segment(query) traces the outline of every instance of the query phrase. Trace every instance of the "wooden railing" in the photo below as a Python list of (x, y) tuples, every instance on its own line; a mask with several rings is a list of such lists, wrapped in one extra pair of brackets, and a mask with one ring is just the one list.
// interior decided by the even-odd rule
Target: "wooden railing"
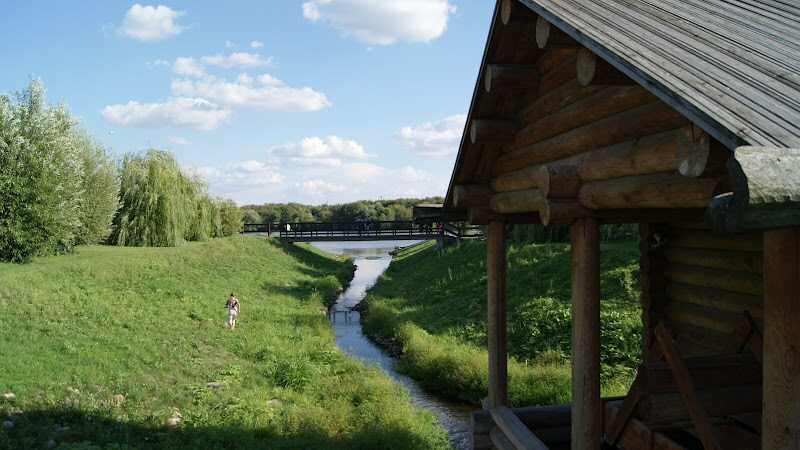
[(269, 223), (245, 223), (242, 228), (242, 233), (265, 233), (269, 235), (276, 235), (282, 238), (291, 238), (299, 240), (306, 238), (324, 238), (331, 239), (338, 238), (359, 239), (368, 240), (372, 237), (385, 238), (413, 238), (430, 239), (438, 237), (446, 237), (458, 239), (482, 237), (479, 227), (471, 226), (463, 226), (451, 223), (439, 223), (417, 224), (410, 220), (400, 221), (342, 222), (291, 222)]

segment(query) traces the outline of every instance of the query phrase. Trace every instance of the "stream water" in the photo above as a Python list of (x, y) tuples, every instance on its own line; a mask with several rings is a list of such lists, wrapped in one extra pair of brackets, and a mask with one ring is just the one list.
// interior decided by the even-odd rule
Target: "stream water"
[(374, 344), (362, 331), (360, 323), (360, 313), (351, 309), (362, 300), (366, 292), (391, 263), (391, 253), (397, 246), (410, 245), (416, 241), (361, 241), (357, 242), (319, 242), (312, 245), (330, 253), (339, 254), (344, 253), (352, 257), (357, 268), (350, 285), (330, 311), (330, 318), (336, 332), (336, 344), (350, 355), (358, 358), (369, 364), (376, 364), (407, 388), (414, 405), (432, 412), (450, 435), (450, 444), (454, 449), (469, 448), (470, 438), (469, 413), (477, 408), (445, 400), (426, 392), (412, 379), (399, 373), (394, 370), (395, 360), (385, 351)]

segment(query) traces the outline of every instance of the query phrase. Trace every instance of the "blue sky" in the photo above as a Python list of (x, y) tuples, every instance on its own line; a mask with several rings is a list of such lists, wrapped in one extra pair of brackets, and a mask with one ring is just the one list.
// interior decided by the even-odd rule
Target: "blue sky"
[(19, 1), (3, 0), (0, 9), (0, 40), (5, 46), (0, 92), (24, 89), (31, 73), (42, 79), (50, 102), (65, 100), (75, 115), (83, 117), (90, 132), (115, 155), (152, 148), (169, 148), (183, 165), (204, 175), (214, 193), (241, 203), (288, 202), (319, 204), (369, 199), (445, 195), (488, 32), (494, 3), (490, 0), (369, 0), (172, 1), (164, 3)]

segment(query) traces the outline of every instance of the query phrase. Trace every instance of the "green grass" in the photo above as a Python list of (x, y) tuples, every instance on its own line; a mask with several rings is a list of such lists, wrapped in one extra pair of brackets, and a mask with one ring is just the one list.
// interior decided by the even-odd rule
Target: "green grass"
[[(428, 388), (455, 398), (478, 405), (487, 392), (486, 267), (486, 245), (478, 241), (464, 241), (436, 251), (431, 241), (401, 250), (365, 299), (365, 331), (390, 336), (399, 343), (403, 352), (399, 366), (402, 371), (418, 379)], [(514, 406), (570, 403), (570, 369), (569, 365), (571, 325), (570, 300), (570, 257), (568, 244), (528, 244), (507, 247), (507, 299), (509, 370), (509, 403)], [(632, 381), (640, 353), (640, 323), (638, 253), (636, 242), (601, 242), (601, 313), (602, 379), (604, 395), (623, 395)]]
[[(351, 277), (352, 260), (330, 256), (307, 245), (287, 246), (266, 238), (237, 236), (173, 248), (78, 247), (77, 254), (42, 258), (26, 265), (0, 263), (0, 393), (14, 392), (14, 399), (0, 398), (1, 422), (12, 413), (13, 429), (0, 429), (0, 448), (40, 448), (51, 438), (62, 448), (117, 448), (140, 447), (231, 448), (298, 447), (357, 448), (446, 448), (447, 436), (430, 413), (411, 407), (406, 390), (380, 371), (349, 359), (334, 345), (332, 327), (320, 310), (331, 289)], [(242, 308), (234, 333), (225, 328), (226, 312), (224, 302), (232, 290), (236, 292)], [(183, 420), (176, 427), (167, 423), (179, 413)], [(219, 387), (206, 386), (210, 382), (222, 383)]]

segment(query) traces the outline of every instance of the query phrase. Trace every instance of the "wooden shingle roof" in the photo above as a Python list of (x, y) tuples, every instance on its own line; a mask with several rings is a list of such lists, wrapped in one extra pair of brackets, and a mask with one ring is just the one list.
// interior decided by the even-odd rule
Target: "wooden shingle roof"
[(520, 0), (520, 2), (558, 27), (671, 105), (730, 149), (744, 145), (800, 147), (800, 3), (793, 1), (650, 0)]

